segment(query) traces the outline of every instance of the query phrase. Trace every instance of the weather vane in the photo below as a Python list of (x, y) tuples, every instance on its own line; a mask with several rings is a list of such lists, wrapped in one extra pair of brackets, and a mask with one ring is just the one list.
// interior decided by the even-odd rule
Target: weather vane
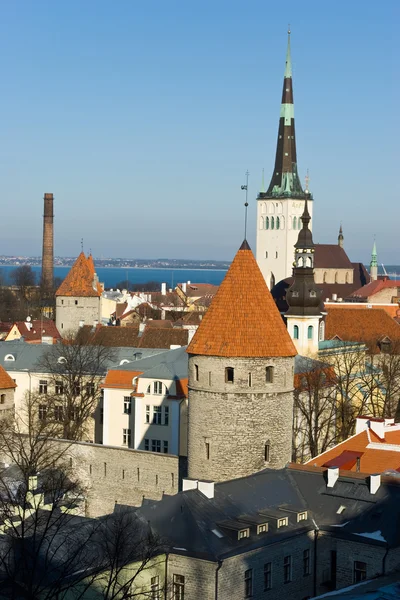
[(246, 197), (244, 207), (245, 205), (245, 220), (244, 237), (245, 241), (247, 237), (247, 219), (248, 199), (248, 187), (249, 171), (247, 170), (245, 174), (246, 176), (246, 184), (241, 186), (241, 190), (245, 190), (246, 192)]

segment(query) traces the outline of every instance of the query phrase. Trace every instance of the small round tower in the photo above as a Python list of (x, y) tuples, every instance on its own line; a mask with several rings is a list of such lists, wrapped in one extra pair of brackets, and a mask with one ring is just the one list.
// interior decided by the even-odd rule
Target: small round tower
[(188, 473), (190, 478), (220, 481), (246, 476), (267, 467), (282, 468), (291, 458), (292, 432), (294, 358), (297, 353), (246, 240), (242, 245), (188, 348), (189, 360)]

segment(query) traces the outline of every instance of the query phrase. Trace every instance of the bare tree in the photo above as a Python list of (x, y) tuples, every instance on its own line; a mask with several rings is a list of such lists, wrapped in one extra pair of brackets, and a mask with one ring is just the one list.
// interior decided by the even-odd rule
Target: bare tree
[(29, 291), (34, 287), (36, 282), (36, 278), (35, 274), (32, 269), (30, 265), (23, 265), (13, 270), (11, 274), (11, 278), (14, 284), (18, 287), (20, 295), (25, 301), (29, 301)]
[[(11, 464), (0, 467), (0, 590), (11, 600), (24, 598), (46, 600), (93, 598), (93, 594), (112, 600), (150, 596), (150, 578), (141, 576), (148, 570), (156, 573), (166, 547), (152, 532), (148, 523), (140, 520), (132, 508), (130, 513), (123, 511), (97, 519), (89, 519), (84, 516), (86, 491), (76, 478), (68, 458), (69, 444), (58, 445), (52, 437), (53, 431), (50, 425), (37, 419), (37, 404), (34, 398), (27, 396), (27, 403), (23, 415), (15, 419), (12, 410), (0, 420), (0, 452)], [(21, 425), (30, 427), (25, 435), (19, 431)], [(162, 581), (157, 582), (161, 591)]]
[(302, 462), (323, 452), (336, 442), (336, 396), (335, 392), (336, 380), (334, 370), (327, 365), (320, 363), (296, 377), (294, 395), (293, 444), (293, 454), (292, 461), (297, 462)]
[(100, 401), (102, 392), (100, 385), (110, 363), (115, 355), (115, 349), (97, 344), (91, 344), (81, 338), (71, 337), (64, 338), (63, 342), (49, 347), (48, 351), (43, 355), (37, 366), (38, 370), (48, 377), (45, 389), (41, 388), (36, 396), (37, 404), (42, 399), (40, 419), (57, 433), (57, 437), (69, 440), (81, 440), (87, 437), (92, 438), (94, 422), (93, 418)]

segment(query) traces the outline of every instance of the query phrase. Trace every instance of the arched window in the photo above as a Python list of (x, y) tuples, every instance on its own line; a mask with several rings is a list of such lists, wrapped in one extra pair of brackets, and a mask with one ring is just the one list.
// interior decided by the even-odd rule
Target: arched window
[(309, 325), (311, 326), (308, 326), (308, 339), (311, 340), (313, 339), (313, 326)]
[(266, 369), (266, 382), (269, 383), (273, 383), (273, 378), (274, 372), (273, 374), (274, 369), (273, 366), (267, 366)]
[(299, 340), (299, 327), (296, 325), (294, 325), (293, 334), (293, 338), (297, 340), (298, 338)]
[(285, 227), (285, 217), (283, 216), (282, 215), (280, 219), (281, 223), (281, 229), (284, 229)]
[(326, 283), (327, 281), (327, 272), (324, 272), (323, 279), (323, 283)]
[(293, 218), (293, 229), (297, 229), (297, 219), (295, 215)]
[(268, 439), (265, 443), (264, 452), (264, 458), (265, 462), (270, 462), (270, 442)]
[(262, 229), (264, 228), (264, 219), (261, 215), (260, 219), (259, 228)]
[(273, 231), (274, 227), (274, 217), (271, 217), (271, 228)]
[(0, 404), (4, 404), (6, 399), (6, 395), (5, 394), (1, 394), (0, 399)]
[(346, 272), (346, 283), (350, 283), (350, 273), (348, 272)]
[(266, 251), (265, 254), (265, 258), (268, 258), (268, 251)]
[(274, 214), (275, 210), (274, 204), (272, 201), (269, 205), (269, 212), (270, 214)]
[(325, 322), (323, 321), (321, 321), (319, 327), (319, 341), (323, 341), (325, 337)]
[(270, 289), (272, 289), (275, 285), (275, 277), (273, 273), (272, 272), (270, 279)]
[(335, 272), (335, 282), (337, 285), (338, 281), (338, 272)]
[(276, 218), (276, 229), (278, 229), (279, 231), (280, 227), (280, 219), (278, 215)]
[(266, 212), (266, 204), (264, 203), (262, 203), (262, 214), (265, 214)]
[(269, 217), (266, 217), (265, 220), (265, 229), (269, 229)]

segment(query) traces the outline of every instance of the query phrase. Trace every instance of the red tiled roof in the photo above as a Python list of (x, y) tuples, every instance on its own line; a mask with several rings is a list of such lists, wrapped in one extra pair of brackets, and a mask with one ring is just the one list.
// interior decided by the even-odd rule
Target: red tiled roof
[(331, 339), (336, 336), (345, 341), (360, 341), (370, 343), (375, 343), (386, 337), (390, 338), (391, 341), (400, 340), (400, 326), (385, 310), (376, 308), (374, 310), (366, 308), (337, 308), (336, 305), (327, 305), (326, 329), (325, 334), (326, 339)]
[[(400, 452), (395, 450), (389, 450), (383, 449), (389, 444), (400, 446), (400, 431), (396, 430), (392, 432), (385, 430), (385, 439), (382, 440), (370, 429), (361, 432), (320, 455), (309, 460), (305, 466), (315, 466), (320, 467), (337, 466), (342, 469), (355, 472), (357, 468), (357, 455), (360, 459), (360, 472), (368, 474), (381, 473), (391, 470), (400, 470)], [(368, 448), (369, 443), (381, 444), (382, 449), (376, 448)]]
[(164, 319), (165, 320), (159, 319), (150, 319), (146, 321), (146, 327), (163, 328), (167, 329), (172, 328), (172, 321)]
[(136, 387), (133, 383), (133, 378), (140, 376), (143, 372), (122, 370), (114, 369), (116, 370), (109, 370), (102, 386), (104, 388), (127, 389), (132, 389), (132, 390)]
[(95, 275), (93, 259), (91, 255), (87, 258), (83, 252), (81, 252), (68, 274), (56, 292), (56, 296), (83, 297), (100, 297), (102, 289), (99, 283), (95, 283)]
[(159, 328), (146, 326), (146, 327), (142, 335), (139, 339), (139, 348), (155, 348), (168, 349), (173, 345), (180, 346), (184, 346), (188, 344), (188, 330), (175, 328)]
[(15, 382), (14, 381), (1, 365), (0, 366), (0, 389), (14, 389), (17, 387)]
[(354, 291), (350, 296), (365, 299), (375, 294), (383, 289), (396, 289), (396, 295), (400, 285), (400, 281), (388, 280), (375, 280)]
[(234, 357), (258, 357), (295, 356), (297, 353), (280, 314), (270, 293), (252, 252), (246, 242), (244, 242), (235, 257), (208, 310), (205, 314), (187, 350), (191, 354)]
[(182, 286), (184, 284), (178, 284), (184, 294), (188, 297), (195, 297), (195, 298), (204, 296), (209, 295), (214, 296), (218, 290), (218, 286), (212, 284), (200, 283), (199, 284), (195, 283), (186, 284), (186, 292), (183, 291)]
[(50, 319), (44, 318), (30, 321), (31, 327), (27, 326), (27, 322), (23, 321), (18, 321), (14, 323), (20, 333), (24, 338), (26, 342), (40, 342), (43, 336), (53, 338), (53, 340), (61, 339), (61, 336), (57, 329), (55, 322)]
[(356, 303), (354, 302), (333, 302), (330, 304), (325, 302), (325, 307), (327, 311), (332, 305), (336, 309), (349, 309), (358, 310), (356, 309), (364, 310), (367, 308), (370, 310), (378, 309), (379, 310), (383, 310), (393, 318), (395, 318), (399, 314), (400, 316), (400, 310), (398, 304), (369, 304), (368, 308), (364, 302)]

